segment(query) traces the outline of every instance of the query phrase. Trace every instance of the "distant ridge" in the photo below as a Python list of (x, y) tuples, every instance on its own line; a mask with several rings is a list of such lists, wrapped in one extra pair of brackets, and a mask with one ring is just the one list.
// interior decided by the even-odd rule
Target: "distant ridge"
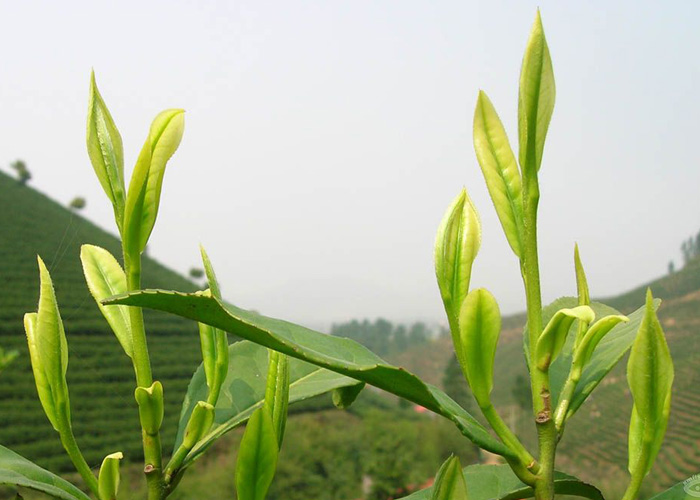
[[(86, 287), (79, 258), (80, 246), (87, 242), (106, 248), (121, 261), (120, 245), (116, 237), (33, 189), (0, 172), (0, 343), (3, 347), (20, 349), (21, 355), (0, 377), (0, 443), (50, 469), (64, 471), (72, 468), (61, 447), (56, 434), (41, 409), (33, 382), (22, 323), (24, 313), (36, 310), (38, 299), (38, 272), (36, 256), (41, 255), (51, 272), (69, 343), (68, 381), (72, 407), (73, 424), (78, 441), (90, 465), (97, 468), (106, 454), (121, 450), (129, 462), (142, 457), (137, 411), (133, 397), (134, 377), (131, 364), (101, 315)], [(164, 451), (168, 454), (175, 433), (181, 402), (188, 383), (201, 358), (197, 328), (193, 322), (147, 310), (145, 314), (155, 378), (165, 384), (166, 420), (164, 424)], [(143, 286), (193, 291), (197, 288), (193, 283), (148, 257), (143, 258)]]

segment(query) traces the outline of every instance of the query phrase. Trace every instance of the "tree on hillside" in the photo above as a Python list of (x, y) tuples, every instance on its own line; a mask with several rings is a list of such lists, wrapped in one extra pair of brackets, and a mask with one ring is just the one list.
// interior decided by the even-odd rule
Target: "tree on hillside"
[(683, 257), (684, 265), (686, 265), (693, 260), (700, 257), (700, 231), (695, 237), (690, 237), (682, 243), (681, 248), (681, 252)]
[(69, 208), (73, 210), (80, 210), (86, 207), (86, 201), (84, 197), (74, 197), (69, 204)]
[(32, 176), (26, 166), (25, 162), (19, 159), (10, 164), (11, 168), (16, 171), (18, 177), (18, 181), (23, 187), (30, 180)]

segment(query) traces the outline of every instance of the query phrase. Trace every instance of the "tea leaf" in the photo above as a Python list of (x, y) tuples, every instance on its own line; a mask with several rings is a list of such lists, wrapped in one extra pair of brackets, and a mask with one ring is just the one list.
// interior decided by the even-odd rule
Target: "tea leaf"
[(546, 371), (549, 367), (551, 362), (555, 360), (561, 351), (567, 339), (568, 333), (572, 325), (575, 320), (583, 321), (589, 323), (595, 319), (595, 312), (588, 306), (579, 306), (571, 309), (567, 308), (557, 311), (545, 327), (537, 342), (535, 354), (539, 370)]
[[(517, 500), (534, 497), (534, 491), (518, 479), (508, 465), (471, 465), (462, 470), (466, 485), (467, 499), (472, 500)], [(592, 485), (585, 483), (570, 475), (554, 471), (554, 491), (559, 495), (572, 495), (593, 500), (604, 500), (600, 491)], [(434, 487), (430, 487), (419, 491), (401, 499), (403, 500), (431, 500)]]
[(520, 80), (518, 118), (519, 134), (519, 159), (524, 178), (532, 178), (540, 168), (545, 140), (555, 103), (555, 84), (552, 63), (548, 46), (545, 37), (540, 14), (538, 10), (530, 35), (522, 64)]
[(99, 472), (98, 485), (99, 496), (100, 500), (116, 500), (120, 482), (120, 478), (119, 461), (123, 459), (123, 455), (120, 451), (106, 456), (103, 461)]
[(131, 358), (133, 354), (133, 343), (130, 324), (129, 312), (127, 306), (104, 306), (101, 301), (111, 296), (127, 292), (127, 286), (126, 275), (117, 261), (107, 250), (93, 245), (82, 245), (80, 254), (83, 270), (88, 287), (100, 310), (110, 326), (125, 352)]
[(59, 311), (50, 274), (41, 258), (37, 257), (40, 274), (40, 293), (38, 313), (25, 315), (25, 329), (27, 336), (30, 358), (40, 400), (46, 414), (55, 430), (62, 432), (63, 422), (70, 423), (70, 409), (66, 378), (68, 359), (68, 348), (62, 321)]
[(632, 476), (646, 476), (651, 469), (664, 437), (670, 413), (671, 394), (674, 372), (671, 356), (660, 324), (654, 310), (652, 292), (648, 289), (644, 315), (637, 336), (632, 346), (627, 368), (627, 378), (634, 402), (629, 432), (629, 461), (628, 468)]
[(436, 476), (432, 491), (431, 500), (468, 500), (466, 485), (459, 458), (453, 455), (446, 460), (440, 468)]
[(287, 419), (287, 412), (289, 401), (289, 385), (290, 381), (289, 366), (289, 361), (286, 355), (270, 350), (269, 357), (264, 407), (269, 412), (278, 442), (279, 448), (281, 448)]
[(169, 312), (214, 326), (267, 347), (378, 387), (424, 407), (453, 421), (464, 435), (484, 449), (503, 456), (513, 457), (513, 452), (501, 442), (495, 438), (472, 416), (440, 390), (426, 383), (407, 371), (390, 365), (363, 346), (351, 340), (327, 335), (284, 321), (270, 318), (223, 303), (214, 298), (201, 295), (151, 290), (146, 290), (105, 300), (105, 304), (116, 304), (135, 305)]
[(44, 493), (60, 500), (91, 500), (88, 496), (79, 489), (60, 477), (42, 468), (10, 450), (0, 445), (0, 484), (23, 487)]
[[(628, 316), (629, 321), (618, 324), (602, 338), (584, 369), (571, 401), (567, 415), (567, 419), (573, 415), (603, 379), (620, 360), (631, 347), (644, 314), (644, 306)], [(559, 397), (572, 365), (574, 341), (573, 336), (569, 336), (559, 356), (551, 365), (549, 369), (551, 398), (552, 406), (556, 407)], [(542, 312), (543, 321), (548, 322), (557, 311), (564, 308), (575, 308), (578, 302), (576, 297), (562, 297), (545, 307)], [(604, 304), (596, 302), (591, 302), (590, 306), (598, 317), (617, 316), (621, 315), (618, 311)], [(528, 353), (527, 340), (527, 325), (524, 337), (524, 350)], [(654, 299), (654, 308), (658, 308), (661, 302), (659, 299)]]
[(364, 388), (366, 384), (362, 382), (355, 385), (338, 388), (333, 390), (332, 397), (333, 404), (339, 409), (345, 409), (349, 408), (359, 395)]
[(505, 234), (512, 249), (516, 256), (521, 257), (523, 226), (522, 188), (520, 175), (515, 157), (510, 146), (505, 130), (490, 100), (484, 92), (480, 90), (474, 115), (473, 141), (478, 161), (481, 167), (489, 192)]
[(628, 317), (621, 315), (609, 315), (597, 321), (588, 329), (578, 347), (575, 347), (574, 354), (574, 362), (579, 364), (582, 369), (591, 358), (595, 349), (604, 336), (620, 323), (629, 321)]
[(163, 390), (162, 384), (158, 381), (154, 381), (150, 387), (137, 387), (135, 391), (135, 398), (139, 408), (139, 416), (142, 429), (149, 435), (153, 435), (157, 434), (162, 424), (164, 413)]
[(187, 424), (185, 430), (182, 443), (185, 448), (190, 449), (204, 437), (211, 427), (214, 419), (215, 413), (214, 407), (210, 404), (204, 401), (199, 401), (194, 407)]
[(457, 325), (461, 306), (469, 290), (472, 265), (479, 250), (481, 239), (481, 230), (478, 215), (464, 188), (453, 201), (446, 212), (439, 227), (435, 244), (435, 267), (438, 284), (451, 327), (454, 341), (457, 333)]
[(156, 116), (151, 126), (148, 137), (140, 153), (132, 175), (126, 200), (124, 244), (128, 254), (133, 255), (143, 252), (154, 226), (159, 207), (160, 197), (164, 173), (167, 162), (178, 148), (184, 131), (184, 111), (179, 109), (171, 109), (162, 112)]
[(123, 147), (121, 137), (110, 113), (97, 87), (93, 70), (91, 76), (89, 104), (87, 126), (87, 147), (89, 156), (95, 172), (102, 187), (113, 205), (116, 222), (120, 232), (122, 231), (125, 200)]
[(460, 343), (455, 348), (460, 363), (474, 395), (481, 407), (488, 404), (493, 384), (493, 375), (495, 355), (501, 326), (501, 318), (497, 302), (491, 293), (484, 289), (478, 289), (470, 292), (464, 302), (461, 311), (459, 323), (460, 333)]
[(270, 415), (262, 409), (258, 409), (253, 414), (248, 423), (240, 445), (236, 466), (235, 479), (237, 496), (238, 500), (264, 500), (275, 473), (278, 455), (277, 441)]
[[(241, 341), (230, 345), (227, 352), (230, 359), (227, 376), (223, 382), (221, 394), (215, 406), (215, 418), (208, 432), (200, 438), (183, 463), (183, 467), (187, 467), (221, 436), (248, 420), (253, 411), (263, 405), (265, 397), (268, 349), (247, 341)], [(293, 403), (338, 389), (344, 388), (350, 389), (364, 385), (355, 380), (295, 359), (289, 359), (289, 402)], [(184, 438), (184, 433), (193, 410), (198, 403), (207, 398), (207, 386), (202, 364), (199, 366), (190, 382), (182, 407), (174, 451), (178, 449)]]

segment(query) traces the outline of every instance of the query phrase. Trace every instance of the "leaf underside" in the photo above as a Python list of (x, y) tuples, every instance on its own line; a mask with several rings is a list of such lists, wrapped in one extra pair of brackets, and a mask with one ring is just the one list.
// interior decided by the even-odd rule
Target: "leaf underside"
[(147, 290), (109, 299), (106, 303), (133, 305), (165, 311), (211, 325), (261, 345), (378, 387), (424, 407), (453, 421), (464, 435), (482, 448), (500, 455), (513, 457), (513, 453), (500, 441), (489, 433), (477, 420), (439, 389), (424, 382), (404, 369), (392, 366), (363, 346), (349, 339), (330, 336), (287, 322), (267, 317), (229, 305), (225, 305), (213, 297), (156, 290)]

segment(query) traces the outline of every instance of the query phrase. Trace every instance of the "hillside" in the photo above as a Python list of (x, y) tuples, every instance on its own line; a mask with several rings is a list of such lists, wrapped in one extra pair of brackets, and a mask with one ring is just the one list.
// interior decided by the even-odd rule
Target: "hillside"
[[(105, 454), (122, 450), (129, 461), (142, 456), (137, 413), (133, 397), (134, 377), (131, 364), (106, 324), (85, 285), (79, 258), (80, 246), (84, 243), (98, 244), (120, 258), (119, 242), (115, 237), (28, 186), (20, 186), (15, 180), (0, 172), (0, 331), (0, 346), (20, 349), (20, 357), (3, 373), (0, 388), (0, 442), (18, 452), (53, 470), (67, 470), (71, 468), (56, 435), (42, 411), (33, 384), (22, 321), (25, 312), (36, 310), (38, 298), (38, 273), (36, 254), (41, 255), (52, 274), (69, 344), (68, 380), (76, 435), (90, 465), (98, 467)], [(201, 361), (196, 324), (175, 317), (148, 311), (145, 316), (155, 377), (165, 385), (166, 419), (164, 423), (164, 449), (168, 449), (174, 437), (181, 401), (192, 373)], [(160, 287), (191, 291), (196, 288), (188, 280), (146, 257), (143, 264), (143, 285), (149, 287)]]
[[(644, 485), (645, 491), (659, 491), (700, 472), (700, 260), (695, 260), (672, 275), (665, 276), (618, 296), (600, 300), (628, 314), (643, 304), (647, 285), (652, 288), (654, 295), (664, 300), (659, 312), (675, 365), (675, 375), (671, 414), (666, 439), (655, 465)], [(627, 480), (627, 431), (632, 405), (625, 374), (625, 358), (593, 394), (570, 423), (557, 455), (561, 469), (600, 484), (603, 477), (604, 489), (612, 499), (621, 495)], [(496, 360), (493, 398), (505, 419), (514, 426), (530, 448), (534, 449), (534, 426), (530, 415), (517, 407), (512, 394), (515, 378), (519, 375), (527, 375), (523, 357), (521, 332), (525, 319), (523, 313), (504, 319)], [(436, 340), (431, 348), (422, 348), (407, 352), (392, 361), (440, 386), (445, 367), (452, 354), (451, 339), (441, 338)]]

